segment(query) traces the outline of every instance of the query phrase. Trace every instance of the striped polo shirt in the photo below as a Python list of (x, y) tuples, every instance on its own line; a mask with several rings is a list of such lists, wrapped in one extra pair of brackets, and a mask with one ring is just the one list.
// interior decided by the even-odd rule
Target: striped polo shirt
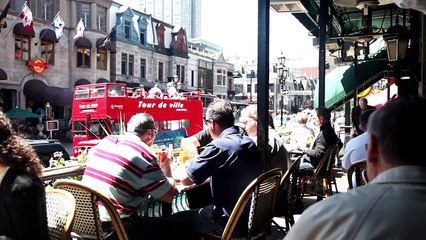
[[(160, 198), (170, 190), (172, 186), (160, 168), (158, 164), (156, 155), (149, 146), (142, 142), (139, 137), (132, 133), (127, 133), (124, 135), (111, 135), (103, 139), (94, 147), (89, 152), (87, 166), (83, 176), (82, 182), (106, 195), (112, 202), (122, 218), (128, 217), (137, 210), (147, 194), (155, 198)], [(100, 215), (102, 221), (111, 221), (105, 208), (100, 205)]]

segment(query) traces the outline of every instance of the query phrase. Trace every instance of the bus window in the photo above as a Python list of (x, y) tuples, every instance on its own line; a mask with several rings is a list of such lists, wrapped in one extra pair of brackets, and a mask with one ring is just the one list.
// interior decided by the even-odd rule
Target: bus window
[(75, 98), (78, 99), (87, 98), (89, 94), (89, 90), (88, 88), (84, 88), (82, 89), (77, 89), (75, 93)]
[(87, 136), (86, 131), (86, 126), (85, 121), (75, 121), (74, 123), (73, 121), (74, 136), (77, 137), (85, 137)]
[(190, 123), (189, 119), (183, 119), (185, 120), (180, 120), (181, 122), (181, 128), (185, 128), (185, 129), (190, 127)]
[(116, 121), (111, 120), (112, 129), (109, 129), (107, 130), (113, 132), (111, 133), (117, 135), (121, 135), (125, 133), (126, 131), (126, 124), (123, 122), (120, 123), (120, 121), (118, 122), (114, 122)]
[(108, 96), (111, 97), (125, 96), (125, 87), (123, 86), (110, 86), (108, 92)]
[(93, 121), (89, 121), (89, 135), (94, 136), (104, 137), (108, 135), (110, 131), (105, 121), (106, 120), (91, 120)]
[(105, 96), (105, 86), (96, 86), (94, 90), (97, 91), (98, 95), (98, 97), (102, 97)]

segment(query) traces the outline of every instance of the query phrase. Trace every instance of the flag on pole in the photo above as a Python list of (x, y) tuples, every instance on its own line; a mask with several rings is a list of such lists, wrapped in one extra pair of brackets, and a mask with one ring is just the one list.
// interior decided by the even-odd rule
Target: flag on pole
[(76, 32), (76, 36), (75, 34), (74, 39), (78, 38), (79, 37), (83, 37), (83, 35), (85, 28), (84, 24), (81, 18), (80, 21), (79, 21), (75, 30)]
[(99, 48), (102, 48), (106, 46), (110, 41), (110, 39), (112, 31), (108, 34), (107, 34), (105, 38), (104, 38), (99, 46)]
[(7, 26), (6, 18), (8, 11), (9, 10), (11, 1), (9, 1), (2, 11), (0, 15), (0, 33), (2, 28), (6, 28)]
[(31, 31), (33, 28), (33, 18), (32, 13), (30, 9), (26, 3), (27, 2), (25, 2), (22, 8), (22, 10), (19, 16), (22, 20), (25, 31)]
[(58, 13), (53, 20), (53, 23), (52, 21), (51, 25), (54, 30), (56, 35), (56, 39), (59, 41), (63, 34), (64, 28), (64, 22), (59, 13)]

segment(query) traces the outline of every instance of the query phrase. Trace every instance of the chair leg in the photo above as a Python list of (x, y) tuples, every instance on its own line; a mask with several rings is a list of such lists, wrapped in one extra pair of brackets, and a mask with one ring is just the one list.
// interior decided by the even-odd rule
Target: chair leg
[(333, 175), (333, 181), (335, 186), (336, 192), (337, 193), (339, 193), (337, 186), (337, 183), (335, 178)]
[(305, 176), (301, 177), (300, 176), (299, 184), (300, 194), (302, 199), (303, 199), (305, 191), (306, 183), (305, 184), (306, 178)]
[(328, 178), (324, 178), (323, 180), (324, 196), (327, 198), (331, 197), (332, 194), (332, 190), (330, 186), (331, 186), (330, 182)]

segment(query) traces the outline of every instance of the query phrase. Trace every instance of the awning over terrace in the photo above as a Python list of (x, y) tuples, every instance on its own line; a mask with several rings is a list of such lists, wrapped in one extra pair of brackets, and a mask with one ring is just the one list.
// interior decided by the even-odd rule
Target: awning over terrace
[[(325, 84), (325, 107), (333, 109), (340, 106), (347, 101), (354, 97), (357, 87), (363, 86), (367, 87), (373, 84), (378, 80), (382, 78), (385, 71), (389, 70), (387, 59), (382, 59), (378, 60), (369, 60), (355, 66), (354, 64), (346, 66), (339, 66), (326, 75)], [(318, 88), (316, 88), (315, 97), (315, 107), (318, 107)], [(356, 66), (358, 72), (356, 77), (355, 70)]]

